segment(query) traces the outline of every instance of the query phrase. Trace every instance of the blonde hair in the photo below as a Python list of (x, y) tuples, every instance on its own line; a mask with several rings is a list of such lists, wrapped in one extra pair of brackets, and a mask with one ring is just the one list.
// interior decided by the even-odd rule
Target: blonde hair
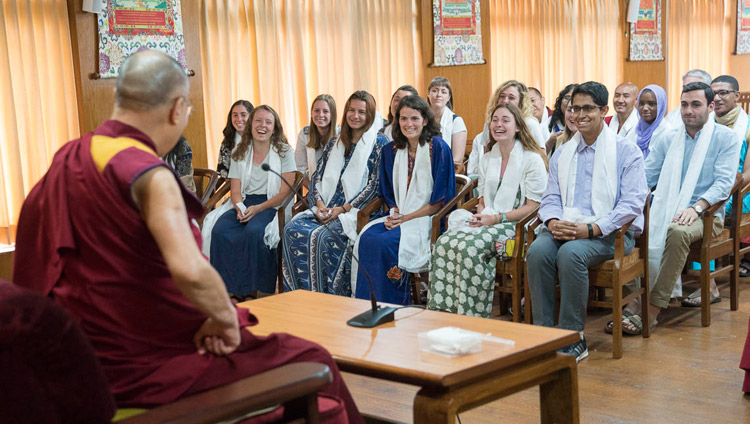
[(485, 122), (488, 124), (494, 111), (501, 94), (503, 92), (508, 88), (512, 87), (516, 87), (519, 92), (519, 108), (523, 117), (524, 118), (533, 117), (533, 112), (526, 85), (515, 80), (508, 80), (499, 86), (493, 93), (487, 105), (486, 110)]

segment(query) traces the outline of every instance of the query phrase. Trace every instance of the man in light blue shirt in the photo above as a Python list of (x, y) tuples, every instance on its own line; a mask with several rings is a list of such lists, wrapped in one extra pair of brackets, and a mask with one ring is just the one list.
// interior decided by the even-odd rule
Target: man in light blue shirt
[[(657, 183), (668, 184), (668, 178), (659, 179), (669, 161), (675, 160), (674, 149), (670, 152), (671, 145), (681, 141), (678, 137), (684, 137), (684, 157), (681, 165), (679, 185), (672, 187), (664, 198), (677, 198), (690, 172), (698, 172), (694, 189), (686, 207), (669, 216), (661, 223), (655, 216), (655, 212), (669, 204), (668, 200), (661, 201), (656, 194), (652, 205), (649, 240), (650, 275), (652, 279), (649, 313), (652, 327), (656, 323), (659, 313), (668, 307), (671, 294), (686, 262), (691, 243), (701, 239), (703, 231), (702, 222), (699, 218), (707, 208), (727, 199), (735, 182), (739, 157), (740, 145), (734, 133), (727, 127), (709, 122), (709, 116), (713, 109), (714, 93), (710, 86), (702, 82), (693, 82), (683, 87), (681, 98), (681, 110), (683, 125), (654, 145), (646, 161), (646, 176), (649, 187), (656, 187)], [(637, 314), (641, 307), (637, 298), (626, 307), (626, 312), (634, 313), (634, 317), (623, 319), (623, 332), (640, 333), (643, 324)], [(713, 237), (723, 230), (724, 207), (716, 211), (713, 221)], [(711, 131), (704, 157), (693, 157), (705, 131)], [(666, 226), (666, 240), (659, 238), (658, 226)], [(661, 244), (663, 248), (660, 261), (652, 248)]]
[[(583, 334), (588, 296), (588, 268), (614, 257), (614, 232), (634, 219), (625, 239), (625, 253), (629, 254), (634, 246), (634, 234), (642, 232), (644, 221), (642, 211), (648, 194), (643, 156), (637, 145), (617, 135), (606, 126), (603, 119), (608, 110), (608, 91), (601, 83), (587, 82), (574, 89), (571, 102), (578, 132), (568, 143), (557, 149), (551, 159), (548, 186), (540, 204), (539, 218), (545, 226), (530, 247), (526, 257), (534, 321), (536, 325), (554, 326), (555, 279), (560, 280), (561, 298), (558, 324), (560, 328), (578, 331), (582, 334), (580, 341), (564, 349), (563, 353), (574, 355), (578, 362), (589, 354)], [(595, 169), (597, 153), (603, 168)], [(600, 172), (604, 178), (595, 178)]]

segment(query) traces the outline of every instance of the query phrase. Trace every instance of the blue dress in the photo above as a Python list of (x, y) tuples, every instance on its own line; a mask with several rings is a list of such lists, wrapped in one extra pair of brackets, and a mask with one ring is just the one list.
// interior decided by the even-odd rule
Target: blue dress
[[(329, 223), (327, 228), (320, 223), (314, 215), (310, 215), (295, 219), (285, 226), (283, 236), (282, 272), (285, 291), (303, 289), (351, 297), (351, 249), (343, 244), (349, 241), (342, 228), (341, 221), (337, 219)], [(367, 163), (368, 180), (364, 188), (350, 203), (352, 207), (360, 209), (376, 196), (379, 178), (381, 150), (388, 141), (386, 137), (379, 133)], [(336, 142), (328, 142), (325, 148), (317, 169), (312, 176), (307, 200), (309, 205), (314, 205), (322, 199), (318, 190), (325, 170), (330, 152)], [(326, 206), (330, 208), (344, 205), (346, 201), (340, 178), (336, 189), (330, 201)], [(345, 158), (342, 174), (345, 170), (354, 152), (360, 144), (355, 144)]]
[[(237, 211), (233, 208), (223, 214), (217, 221), (211, 233), (210, 261), (222, 277), (229, 293), (242, 296), (247, 295), (256, 290), (266, 293), (274, 293), (277, 270), (277, 249), (268, 249), (263, 240), (266, 226), (272, 221), (277, 211), (273, 208), (266, 209), (256, 215), (246, 223), (240, 223), (237, 219)], [(267, 195), (249, 195), (243, 200), (246, 207), (263, 203), (267, 200)]]
[[(398, 255), (401, 231), (399, 227), (388, 231), (383, 222), (372, 226), (360, 235), (358, 257), (368, 259), (364, 264), (373, 284), (377, 301), (405, 305), (412, 304), (409, 273), (398, 267)], [(436, 136), (429, 143), (433, 183), (433, 190), (430, 200), (430, 204), (440, 203), (442, 205), (449, 202), (456, 194), (453, 158), (450, 148), (441, 138)], [(391, 142), (384, 147), (380, 166), (381, 174), (379, 189), (379, 195), (389, 209), (396, 206), (393, 188), (393, 169), (396, 150), (395, 143)], [(355, 298), (370, 299), (369, 284), (361, 266), (358, 270)], [(412, 173), (412, 167), (410, 162), (409, 179)]]

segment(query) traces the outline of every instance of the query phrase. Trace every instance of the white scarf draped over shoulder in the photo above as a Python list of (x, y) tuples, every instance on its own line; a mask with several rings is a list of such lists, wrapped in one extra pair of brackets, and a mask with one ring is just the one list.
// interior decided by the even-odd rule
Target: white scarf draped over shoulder
[(563, 149), (558, 159), (558, 178), (563, 209), (563, 220), (576, 223), (592, 223), (608, 214), (613, 210), (618, 190), (619, 179), (617, 165), (617, 137), (613, 131), (604, 125), (597, 139), (593, 168), (591, 195), (591, 205), (595, 216), (588, 216), (581, 213), (574, 205), (576, 180), (577, 176), (578, 148), (583, 139), (580, 132), (576, 132), (572, 139), (561, 147)]
[[(334, 140), (326, 163), (326, 167), (320, 180), (320, 184), (317, 188), (324, 203), (328, 205), (332, 198), (340, 181), (343, 187), (346, 202), (351, 202), (365, 187), (369, 178), (368, 161), (376, 144), (378, 132), (382, 126), (382, 118), (376, 117), (374, 122), (357, 143), (353, 153), (345, 169), (344, 170), (345, 156), (345, 147), (339, 136)], [(349, 212), (339, 214), (338, 218), (341, 222), (344, 232), (352, 244), (357, 239), (357, 218), (358, 208), (352, 207)], [(317, 212), (317, 206), (313, 205), (310, 212), (305, 215)]]
[(626, 120), (623, 124), (619, 133), (618, 131), (620, 124), (619, 119), (617, 114), (613, 115), (613, 116), (610, 122), (609, 127), (614, 133), (634, 142), (637, 140), (637, 137), (635, 129), (637, 125), (639, 120), (639, 116), (638, 112), (636, 108), (634, 108)]
[(672, 131), (673, 138), (665, 156), (650, 209), (649, 220), (649, 275), (651, 282), (655, 281), (659, 271), (666, 240), (667, 230), (673, 218), (679, 210), (687, 208), (694, 192), (716, 124), (710, 119), (703, 127), (694, 148), (684, 180), (682, 180), (682, 171), (684, 158), (686, 131), (683, 123), (678, 131)]
[(452, 143), (453, 128), (454, 114), (452, 110), (446, 106), (443, 112), (440, 122), (441, 136), (443, 140), (447, 143), (449, 147), (453, 148)]

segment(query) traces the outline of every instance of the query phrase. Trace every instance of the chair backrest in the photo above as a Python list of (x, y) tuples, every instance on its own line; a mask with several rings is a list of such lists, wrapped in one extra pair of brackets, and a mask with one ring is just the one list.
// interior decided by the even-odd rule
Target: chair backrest
[(740, 97), (737, 103), (744, 109), (746, 113), (750, 113), (750, 92), (740, 92)]
[(194, 168), (193, 178), (196, 188), (196, 195), (201, 201), (205, 208), (208, 201), (214, 193), (218, 185), (222, 179), (216, 171), (204, 168)]

